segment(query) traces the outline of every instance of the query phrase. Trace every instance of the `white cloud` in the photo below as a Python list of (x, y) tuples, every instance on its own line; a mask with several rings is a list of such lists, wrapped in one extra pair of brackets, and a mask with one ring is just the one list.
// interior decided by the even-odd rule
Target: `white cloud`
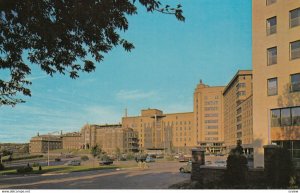
[(144, 92), (140, 90), (121, 90), (116, 94), (117, 99), (122, 100), (137, 100), (142, 99), (157, 98), (157, 92), (154, 91)]

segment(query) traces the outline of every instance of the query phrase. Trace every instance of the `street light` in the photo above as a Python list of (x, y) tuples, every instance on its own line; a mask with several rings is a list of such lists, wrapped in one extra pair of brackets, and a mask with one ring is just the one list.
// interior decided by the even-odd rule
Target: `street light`
[(47, 165), (50, 166), (50, 161), (49, 150), (50, 148), (49, 147), (50, 135), (61, 132), (59, 131), (53, 131), (55, 132), (48, 133), (48, 152), (47, 150), (48, 157), (47, 155), (48, 158)]

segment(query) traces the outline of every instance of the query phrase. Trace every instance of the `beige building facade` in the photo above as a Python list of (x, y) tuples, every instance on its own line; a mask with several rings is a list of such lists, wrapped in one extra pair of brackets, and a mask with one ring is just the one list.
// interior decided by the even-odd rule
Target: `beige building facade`
[(62, 136), (62, 145), (63, 149), (68, 149), (70, 150), (75, 149), (79, 149), (83, 148), (83, 144), (84, 145), (82, 141), (82, 137), (80, 132), (70, 132), (72, 133), (67, 133), (63, 135)]
[(81, 141), (84, 143), (83, 148), (88, 149), (93, 147), (96, 145), (100, 146), (102, 150), (108, 153), (115, 153), (119, 151), (124, 153), (129, 152), (138, 152), (139, 149), (138, 144), (137, 131), (136, 133), (133, 129), (127, 128), (122, 128), (122, 125), (118, 124), (112, 125), (92, 125), (86, 124), (81, 130), (81, 134), (82, 136)]
[(224, 101), (224, 136), (225, 144), (227, 148), (227, 153), (236, 146), (238, 140), (241, 140), (246, 153), (251, 155), (253, 151), (252, 142), (253, 135), (252, 134), (252, 74), (252, 70), (239, 70), (225, 88), (223, 93)]
[(300, 121), (300, 49), (300, 0), (252, 0), (253, 48), (253, 129), (254, 140), (253, 142), (254, 148), (254, 167), (264, 167), (263, 146), (271, 143), (275, 143), (286, 147), (290, 150), (291, 154), (294, 159), (300, 158), (300, 135), (299, 131)]
[(29, 145), (29, 153), (32, 154), (43, 153), (47, 153), (49, 148), (49, 150), (62, 149), (62, 139), (60, 135), (39, 135), (38, 133), (38, 135), (31, 138)]
[(138, 133), (139, 142), (139, 146), (141, 151), (145, 151), (148, 149), (161, 149), (168, 152), (188, 152), (191, 148), (196, 146), (195, 138), (194, 121), (193, 112), (185, 113), (164, 114), (163, 111), (156, 109), (152, 109), (148, 108), (150, 109), (141, 110), (141, 115), (132, 117), (122, 117), (122, 124), (123, 128), (131, 128)]
[(206, 148), (206, 151), (212, 153), (222, 152), (224, 149), (224, 120), (223, 116), (224, 112), (223, 105), (223, 94), (224, 86), (217, 86), (211, 87), (202, 83), (202, 81), (200, 81), (196, 88), (194, 92), (194, 109), (195, 135), (196, 145)]

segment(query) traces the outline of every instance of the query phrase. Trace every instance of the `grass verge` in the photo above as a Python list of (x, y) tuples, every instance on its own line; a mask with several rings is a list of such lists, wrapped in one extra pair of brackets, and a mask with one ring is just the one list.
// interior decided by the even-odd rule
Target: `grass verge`
[[(55, 173), (65, 173), (76, 172), (91, 171), (98, 170), (111, 169), (115, 169), (120, 167), (114, 166), (98, 166), (94, 167), (86, 166), (45, 166), (41, 168), (43, 169), (42, 170), (38, 170), (38, 167), (33, 167), (33, 171), (25, 174), (36, 174)], [(17, 173), (16, 169), (10, 169), (6, 170), (0, 171), (0, 175), (24, 175), (22, 174)]]

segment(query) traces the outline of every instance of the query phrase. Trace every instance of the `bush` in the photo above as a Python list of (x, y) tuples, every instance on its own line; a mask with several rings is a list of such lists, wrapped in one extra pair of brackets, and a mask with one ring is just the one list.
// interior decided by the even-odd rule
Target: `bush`
[(4, 165), (1, 163), (0, 164), (0, 171), (5, 169)]
[(270, 158), (271, 162), (269, 163), (268, 167), (265, 168), (266, 179), (267, 183), (270, 188), (288, 188), (290, 184), (290, 181), (294, 174), (294, 169), (292, 160), (289, 151), (283, 148), (276, 148)]
[(237, 144), (236, 148), (232, 149), (227, 159), (227, 164), (224, 179), (225, 184), (226, 184), (232, 187), (241, 187), (246, 185), (247, 183), (247, 176), (248, 168), (247, 163), (248, 163), (247, 159), (243, 153), (243, 149), (241, 145), (241, 141), (238, 141)]
[(85, 161), (89, 160), (88, 156), (81, 156), (81, 160), (84, 161)]
[(17, 169), (17, 173), (23, 174), (24, 173), (29, 173), (33, 171), (33, 168), (27, 165), (28, 166), (22, 167)]
[(34, 162), (32, 166), (32, 167), (36, 167), (40, 166), (40, 164), (35, 162)]

